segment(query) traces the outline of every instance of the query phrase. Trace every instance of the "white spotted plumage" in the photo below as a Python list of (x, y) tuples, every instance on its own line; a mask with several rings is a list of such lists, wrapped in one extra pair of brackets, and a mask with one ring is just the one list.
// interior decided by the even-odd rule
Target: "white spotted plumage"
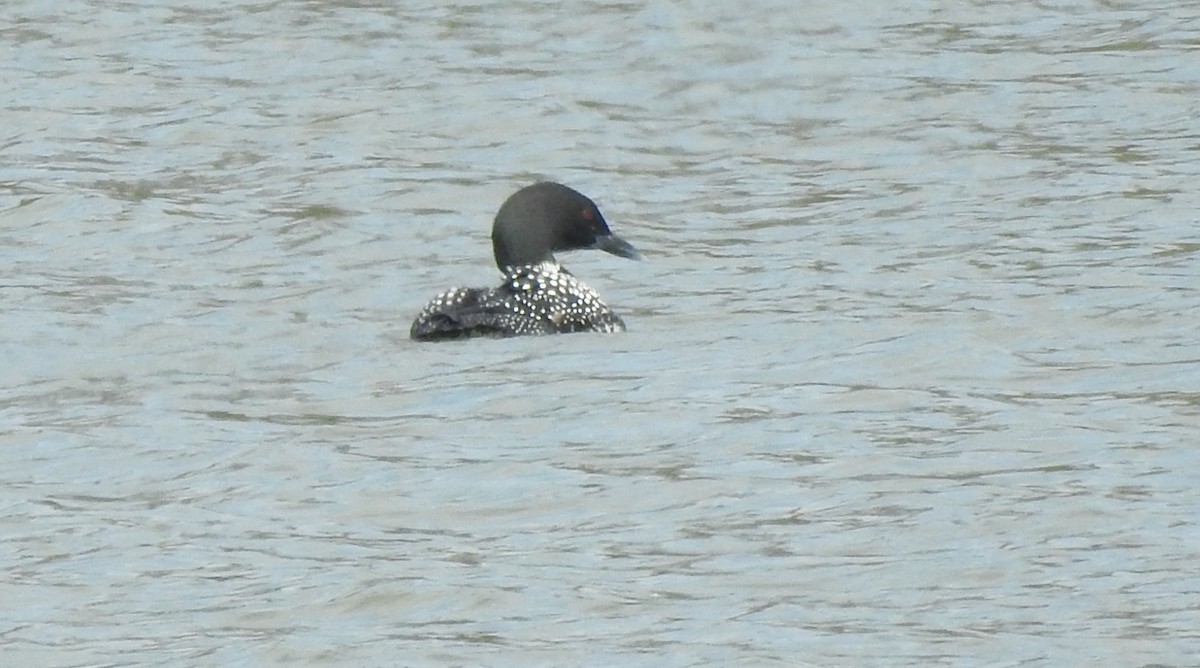
[(506, 336), (549, 334), (577, 332), (621, 332), (625, 330), (624, 322), (605, 304), (597, 293), (553, 260), (536, 264), (509, 268), (501, 285), (493, 289), (454, 288), (435, 297), (417, 317), (412, 329), (413, 337), (428, 336), (440, 328), (454, 331), (461, 335), (483, 335)]

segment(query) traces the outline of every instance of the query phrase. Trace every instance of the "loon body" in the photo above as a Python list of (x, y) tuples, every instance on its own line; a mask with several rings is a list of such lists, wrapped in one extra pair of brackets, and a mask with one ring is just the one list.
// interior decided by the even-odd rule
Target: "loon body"
[(415, 340), (436, 340), (474, 336), (510, 336), (584, 332), (624, 332), (624, 322), (602, 301), (597, 293), (573, 276), (554, 259), (553, 252), (594, 248), (634, 260), (641, 257), (631, 245), (612, 234), (595, 203), (580, 193), (559, 183), (543, 182), (523, 188), (508, 198), (495, 217), (492, 234), (494, 258), (503, 275), (503, 282), (496, 288), (452, 288), (431, 300), (413, 322), (409, 335)]

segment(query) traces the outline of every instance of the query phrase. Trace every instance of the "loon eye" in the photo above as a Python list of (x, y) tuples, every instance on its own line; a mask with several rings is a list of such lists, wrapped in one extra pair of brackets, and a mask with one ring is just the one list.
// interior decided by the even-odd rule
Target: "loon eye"
[(594, 215), (590, 208), (584, 208), (581, 212), (581, 218), (586, 221), (594, 221)]

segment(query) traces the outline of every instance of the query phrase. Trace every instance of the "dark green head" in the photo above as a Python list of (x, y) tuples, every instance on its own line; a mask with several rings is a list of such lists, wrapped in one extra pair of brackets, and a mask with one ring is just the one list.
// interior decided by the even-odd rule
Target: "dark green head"
[(612, 234), (598, 208), (592, 200), (577, 191), (561, 184), (552, 182), (540, 182), (521, 189), (508, 198), (495, 217), (492, 234), (495, 261), (502, 272), (508, 267), (526, 265), (554, 259), (553, 252), (595, 248), (622, 257), (640, 260), (640, 255), (631, 245)]

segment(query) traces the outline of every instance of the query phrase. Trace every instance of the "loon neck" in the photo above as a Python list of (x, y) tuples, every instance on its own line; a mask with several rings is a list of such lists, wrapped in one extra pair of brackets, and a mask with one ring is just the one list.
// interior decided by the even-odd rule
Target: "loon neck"
[(536, 273), (557, 273), (566, 271), (564, 267), (554, 258), (550, 259), (501, 267), (501, 272), (506, 276), (511, 274), (531, 272)]
[(523, 252), (517, 252), (512, 246), (499, 239), (494, 239), (493, 248), (494, 260), (503, 273), (511, 268), (536, 265), (549, 262), (558, 263), (553, 254), (549, 249), (542, 252), (531, 252), (527, 250)]

